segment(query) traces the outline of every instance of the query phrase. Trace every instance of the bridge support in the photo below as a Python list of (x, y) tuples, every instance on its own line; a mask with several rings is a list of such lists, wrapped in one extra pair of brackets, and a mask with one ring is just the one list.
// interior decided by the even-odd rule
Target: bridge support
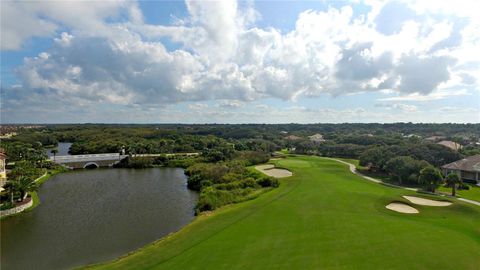
[(89, 169), (98, 168), (100, 167), (97, 163), (93, 162), (89, 162), (87, 163), (82, 167), (85, 169)]

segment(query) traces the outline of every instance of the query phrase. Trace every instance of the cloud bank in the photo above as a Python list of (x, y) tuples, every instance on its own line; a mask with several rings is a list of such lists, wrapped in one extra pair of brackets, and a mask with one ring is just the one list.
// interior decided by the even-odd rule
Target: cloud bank
[[(2, 87), (2, 106), (12, 111), (21, 106), (47, 106), (60, 103), (67, 107), (110, 105), (153, 107), (166, 106), (173, 103), (219, 100), (222, 108), (237, 108), (248, 102), (270, 98), (282, 100), (293, 100), (324, 95), (339, 96), (352, 93), (389, 91), (403, 97), (425, 97), (441, 92), (452, 92), (478, 91), (480, 72), (480, 21), (474, 13), (476, 2), (449, 6), (435, 5), (434, 9), (409, 1), (382, 2), (368, 1), (361, 4), (369, 8), (369, 12), (359, 15), (352, 6), (331, 7), (324, 11), (307, 10), (299, 14), (294, 28), (286, 33), (274, 28), (258, 28), (255, 23), (262, 18), (252, 2), (240, 5), (235, 1), (186, 1), (188, 16), (168, 25), (145, 24), (142, 11), (136, 3), (120, 1), (82, 2), (49, 2), (2, 2), (2, 50), (17, 50), (33, 36), (54, 38), (53, 47), (35, 57), (25, 59), (23, 64), (15, 70), (19, 85)], [(23, 24), (17, 23), (17, 18), (22, 18)]]

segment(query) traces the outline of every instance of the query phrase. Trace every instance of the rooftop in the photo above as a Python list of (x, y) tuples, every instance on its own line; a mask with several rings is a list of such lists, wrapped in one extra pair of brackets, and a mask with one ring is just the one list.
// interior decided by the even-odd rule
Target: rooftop
[(290, 140), (300, 140), (304, 138), (301, 137), (293, 135), (288, 135), (290, 136), (285, 137), (285, 139)]
[(441, 141), (436, 144), (439, 144), (449, 148), (453, 150), (458, 150), (462, 148), (462, 145), (459, 144), (452, 141), (448, 141), (444, 140), (445, 141)]
[(480, 172), (480, 155), (473, 155), (475, 156), (470, 156), (465, 158), (442, 166), (442, 168), (454, 170), (470, 171), (475, 172)]
[(318, 134), (315, 134), (307, 137), (312, 141), (321, 142), (323, 142), (326, 140), (323, 137), (323, 135), (316, 133)]
[(427, 138), (424, 140), (433, 141), (437, 141), (445, 139), (447, 137), (441, 136), (432, 136)]

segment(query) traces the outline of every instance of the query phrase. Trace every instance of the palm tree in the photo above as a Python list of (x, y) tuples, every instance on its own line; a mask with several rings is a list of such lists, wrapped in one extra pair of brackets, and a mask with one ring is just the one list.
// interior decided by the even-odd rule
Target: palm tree
[(459, 176), (455, 173), (449, 173), (445, 179), (446, 181), (446, 186), (452, 188), (452, 196), (456, 196), (456, 191), (457, 187), (463, 183), (463, 182)]
[(443, 178), (441, 172), (437, 169), (431, 166), (421, 169), (418, 181), (426, 187), (427, 191), (429, 191), (433, 193), (435, 193), (435, 189), (443, 182)]
[(58, 150), (56, 149), (52, 149), (51, 152), (53, 154), (54, 158), (54, 163), (55, 161), (56, 155), (58, 152)]
[(14, 185), (14, 189), (16, 189), (20, 194), (20, 199), (22, 202), (24, 198), (27, 193), (28, 192), (32, 192), (38, 190), (38, 185), (34, 180), (30, 178), (25, 176), (21, 176), (18, 180), (13, 181), (11, 181), (15, 183)]
[(7, 190), (10, 197), (10, 203), (13, 204), (14, 202), (14, 196), (16, 192), (17, 188), (16, 182), (12, 181), (7, 181), (5, 185), (4, 186), (5, 189)]

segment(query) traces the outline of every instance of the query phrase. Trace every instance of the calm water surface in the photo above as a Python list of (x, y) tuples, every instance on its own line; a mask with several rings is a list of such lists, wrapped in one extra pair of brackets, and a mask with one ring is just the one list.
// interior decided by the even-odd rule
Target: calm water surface
[(33, 211), (1, 221), (1, 269), (65, 269), (115, 258), (136, 249), (179, 229), (191, 221), (194, 216), (193, 208), (198, 194), (187, 189), (185, 176), (182, 169), (170, 168), (153, 168), (140, 170), (128, 169), (100, 169), (69, 172), (55, 176), (43, 184), (39, 192), (41, 204)]
[(64, 143), (58, 143), (58, 146), (55, 148), (49, 148), (45, 149), (45, 152), (48, 156), (49, 157), (53, 156), (53, 153), (50, 151), (57, 148), (58, 152), (56, 155), (60, 156), (69, 155), (69, 150), (72, 144), (73, 143), (68, 143), (62, 142)]

